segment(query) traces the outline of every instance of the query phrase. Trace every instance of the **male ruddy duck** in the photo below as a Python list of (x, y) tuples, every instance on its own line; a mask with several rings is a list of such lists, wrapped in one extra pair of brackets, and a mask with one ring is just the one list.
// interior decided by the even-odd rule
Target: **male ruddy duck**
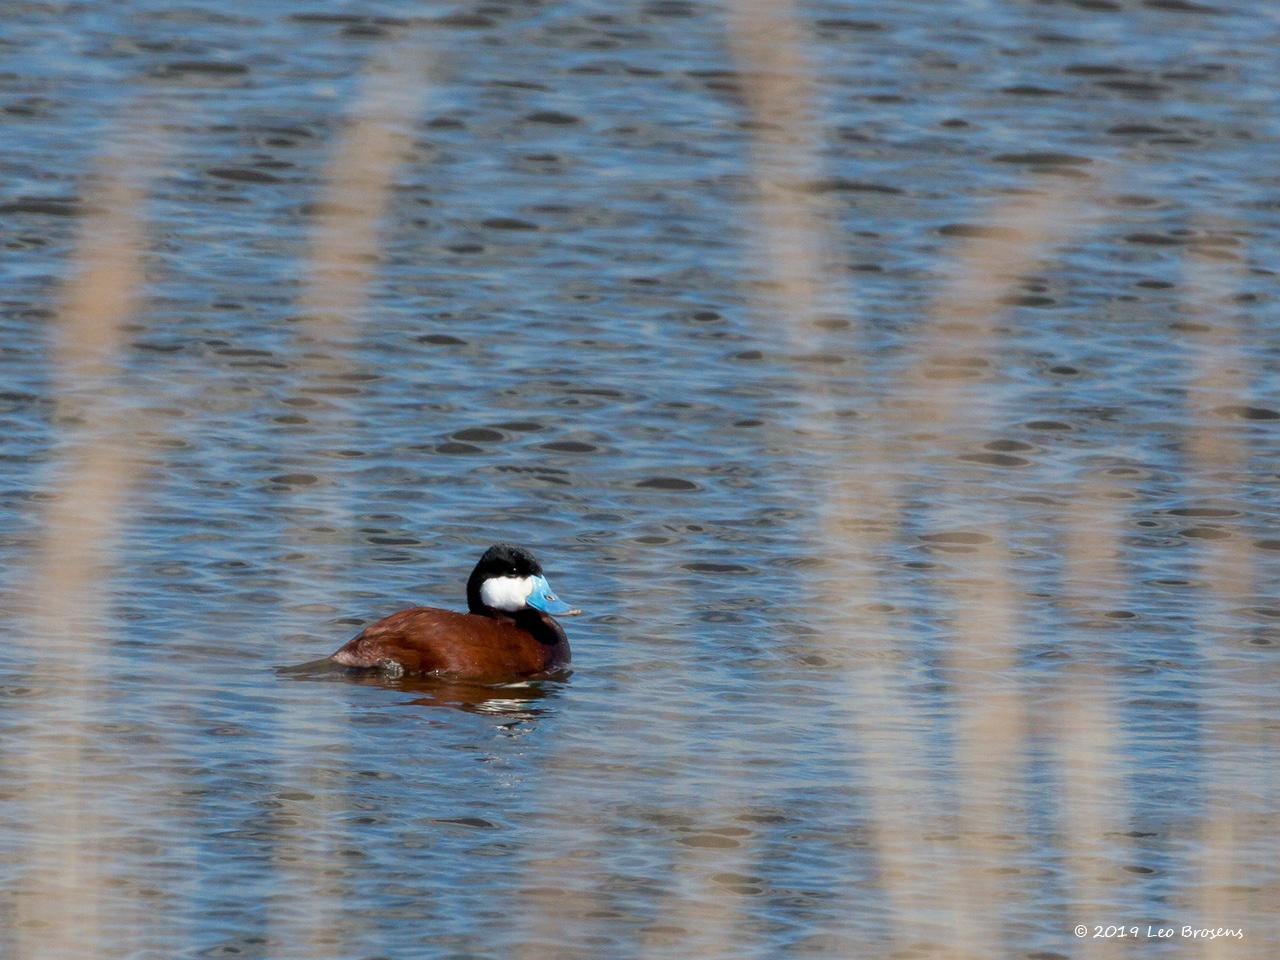
[(499, 681), (536, 676), (568, 666), (571, 654), (565, 632), (551, 614), (575, 615), (581, 612), (555, 597), (537, 560), (526, 549), (502, 542), (487, 549), (470, 575), (467, 585), (468, 614), (428, 607), (408, 608), (371, 624), (329, 658), (336, 663), (355, 668), (379, 668), (393, 673), (428, 674), (476, 681)]

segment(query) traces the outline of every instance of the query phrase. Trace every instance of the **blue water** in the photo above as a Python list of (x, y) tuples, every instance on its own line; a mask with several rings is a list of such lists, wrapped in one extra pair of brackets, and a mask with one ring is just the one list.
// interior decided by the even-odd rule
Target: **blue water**
[[(757, 231), (762, 129), (729, 39), (726, 5), (660, 0), (645, 4), (8, 4), (0, 79), (0, 332), (0, 588), (8, 635), (0, 664), (0, 943), (18, 957), (1010, 957), (1276, 955), (1278, 568), (1277, 138), (1276, 13), (1264, 4), (1110, 0), (806, 5), (795, 12), (813, 84), (814, 163), (796, 146), (793, 194), (825, 233), (821, 316), (799, 323), (777, 304)], [(481, 692), (415, 680), (291, 676), (276, 669), (327, 655), (375, 618), (415, 602), (459, 608), (474, 559), (499, 538), (534, 548), (561, 596), (587, 612), (567, 623), (576, 667), (571, 679)], [(368, 95), (370, 64), (422, 55), (376, 249), (334, 326), (318, 325), (308, 299), (332, 156)], [(104, 180), (125, 173), (144, 183), (145, 279), (111, 378), (66, 380), (55, 364), (57, 318)], [(140, 458), (107, 540), (82, 543), (101, 593), (52, 596), (39, 575), (52, 521), (94, 443), (122, 445)], [(991, 237), (1032, 193), (1063, 197), (1039, 255), (1020, 263), (1025, 236)], [(994, 262), (1000, 290), (978, 325), (955, 314), (957, 283)], [(1208, 946), (1181, 933), (1184, 925), (1245, 930)], [(1094, 938), (1106, 924), (1142, 927), (1144, 939)]]

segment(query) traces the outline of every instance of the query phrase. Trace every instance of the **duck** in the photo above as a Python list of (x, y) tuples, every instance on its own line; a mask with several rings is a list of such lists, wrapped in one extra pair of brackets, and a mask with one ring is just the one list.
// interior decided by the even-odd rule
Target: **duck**
[(394, 676), (425, 675), (464, 681), (501, 682), (538, 677), (566, 669), (572, 659), (566, 633), (555, 617), (577, 615), (582, 612), (555, 596), (539, 562), (528, 549), (508, 543), (496, 543), (484, 551), (466, 583), (467, 614), (433, 607), (414, 607), (397, 612), (372, 623), (327, 659), (348, 668), (383, 671)]

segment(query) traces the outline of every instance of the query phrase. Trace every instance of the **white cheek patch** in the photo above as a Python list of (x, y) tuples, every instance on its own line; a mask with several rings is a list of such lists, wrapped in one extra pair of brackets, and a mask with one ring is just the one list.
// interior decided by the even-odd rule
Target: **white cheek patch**
[(532, 578), (521, 578), (508, 576), (487, 579), (481, 586), (480, 597), (485, 605), (493, 610), (514, 611), (524, 608), (533, 588)]

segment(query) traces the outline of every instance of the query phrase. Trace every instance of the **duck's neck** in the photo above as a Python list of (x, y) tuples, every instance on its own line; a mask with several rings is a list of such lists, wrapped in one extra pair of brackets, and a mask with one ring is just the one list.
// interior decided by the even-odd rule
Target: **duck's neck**
[(468, 609), (471, 614), (493, 617), (498, 613), (490, 609), (482, 602), (480, 589), (483, 581), (477, 570), (472, 573), (467, 583), (466, 592)]
[(509, 622), (529, 633), (540, 643), (549, 646), (556, 646), (567, 643), (567, 636), (558, 622), (549, 614), (531, 607), (512, 612), (496, 610), (485, 605), (480, 600), (478, 594), (473, 598), (470, 587), (468, 591), (469, 610), (472, 614)]
[(567, 644), (567, 638), (563, 629), (557, 621), (547, 613), (531, 608), (526, 608), (512, 614), (511, 618), (516, 625), (532, 635), (538, 642), (547, 646), (557, 646), (563, 643)]

